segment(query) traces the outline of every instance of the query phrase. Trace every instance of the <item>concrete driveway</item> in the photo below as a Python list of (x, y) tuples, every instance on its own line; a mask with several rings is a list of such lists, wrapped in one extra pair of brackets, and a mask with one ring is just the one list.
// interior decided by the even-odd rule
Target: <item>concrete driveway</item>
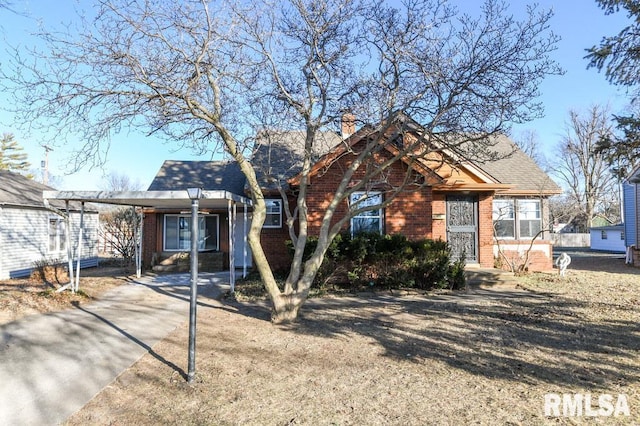
[[(104, 294), (99, 301), (60, 312), (30, 316), (0, 327), (0, 425), (54, 425), (62, 423), (127, 368), (148, 352), (184, 375), (187, 363), (187, 340), (185, 346), (184, 360), (166, 360), (154, 353), (152, 347), (178, 326), (188, 320), (189, 300), (189, 274), (178, 274), (142, 278), (120, 286)], [(199, 304), (219, 305), (218, 298), (228, 287), (228, 273), (201, 274), (198, 282)]]

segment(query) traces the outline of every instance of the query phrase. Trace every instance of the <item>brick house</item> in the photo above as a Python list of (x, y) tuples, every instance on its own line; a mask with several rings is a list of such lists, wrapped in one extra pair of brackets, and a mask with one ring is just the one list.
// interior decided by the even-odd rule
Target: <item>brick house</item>
[[(399, 193), (388, 206), (351, 219), (343, 228), (353, 230), (364, 229), (390, 234), (401, 233), (411, 239), (426, 238), (448, 240), (455, 255), (464, 254), (467, 264), (493, 268), (497, 258), (506, 259), (521, 256), (535, 238), (530, 254), (530, 270), (550, 270), (552, 266), (552, 246), (547, 232), (549, 221), (548, 196), (560, 193), (560, 189), (535, 163), (504, 135), (492, 138), (492, 149), (498, 155), (487, 161), (474, 161), (455, 149), (438, 149), (418, 161), (398, 161), (384, 173), (384, 180), (368, 186), (366, 193), (358, 192), (351, 195), (351, 202), (362, 202), (363, 198), (376, 201), (384, 199), (390, 188), (396, 188), (410, 176), (414, 183)], [(302, 132), (289, 131), (264, 133), (258, 136), (252, 161), (256, 168), (267, 202), (267, 217), (262, 234), (262, 243), (272, 267), (276, 269), (286, 269), (290, 262), (285, 243), (290, 238), (286, 221), (284, 201), (277, 188), (278, 184), (289, 194), (295, 193), (299, 177), (304, 137)], [(353, 121), (343, 121), (342, 133), (326, 132), (320, 134), (314, 152), (307, 199), (310, 236), (317, 233), (325, 210), (346, 168), (354, 159), (359, 146), (379, 130), (368, 126), (355, 132)], [(165, 161), (148, 191), (178, 190), (196, 186), (208, 190), (223, 190), (245, 196), (245, 179), (235, 162)], [(145, 209), (143, 259), (147, 266), (157, 263), (157, 253), (187, 251), (188, 241), (180, 235), (188, 225), (188, 214), (182, 211)], [(230, 245), (234, 246), (234, 258), (241, 259), (238, 247), (247, 247), (241, 243), (248, 216), (236, 215), (225, 209), (205, 211), (200, 221), (201, 233), (207, 239), (201, 250), (218, 255), (217, 267), (229, 264)], [(396, 154), (403, 138), (419, 138), (420, 127), (404, 116), (402, 132), (386, 130), (382, 149), (376, 152), (371, 162), (381, 162)], [(334, 222), (345, 216), (350, 206), (346, 200), (336, 211)], [(352, 182), (357, 182), (365, 171), (364, 165), (352, 176)], [(290, 209), (295, 207), (294, 197), (289, 197)]]

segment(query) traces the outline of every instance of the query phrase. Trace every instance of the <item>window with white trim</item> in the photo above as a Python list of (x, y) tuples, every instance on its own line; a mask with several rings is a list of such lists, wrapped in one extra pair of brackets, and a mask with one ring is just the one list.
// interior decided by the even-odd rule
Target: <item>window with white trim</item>
[(498, 199), (493, 199), (493, 223), (496, 237), (507, 239), (530, 239), (535, 237), (542, 229), (541, 204), (540, 200), (526, 199)]
[(607, 231), (605, 230), (601, 230), (601, 240), (605, 240), (608, 239)]
[[(186, 251), (190, 249), (191, 239), (191, 215), (166, 214), (164, 218), (164, 251)], [(219, 215), (203, 215), (198, 217), (198, 249), (202, 251), (210, 250), (215, 251), (219, 250)]]
[[(351, 218), (350, 224), (351, 228), (351, 234), (354, 235), (364, 232), (373, 232), (382, 233), (383, 229), (383, 208), (373, 208), (373, 209), (360, 212)], [(350, 195), (350, 208), (354, 210), (371, 206), (380, 205), (382, 202), (382, 194), (379, 192), (355, 192)]]
[(266, 228), (282, 228), (282, 200), (278, 199), (265, 199), (266, 209), (266, 214), (265, 221), (263, 227)]
[(496, 237), (501, 238), (515, 238), (515, 212), (514, 205), (515, 201), (511, 199), (493, 199), (493, 221)]
[(48, 234), (49, 244), (48, 248), (50, 253), (60, 252), (65, 250), (66, 246), (66, 225), (64, 220), (60, 217), (55, 216), (49, 218), (49, 223)]
[(519, 238), (534, 238), (542, 229), (541, 217), (540, 200), (517, 200), (518, 210), (517, 220), (519, 225), (518, 227), (519, 231)]

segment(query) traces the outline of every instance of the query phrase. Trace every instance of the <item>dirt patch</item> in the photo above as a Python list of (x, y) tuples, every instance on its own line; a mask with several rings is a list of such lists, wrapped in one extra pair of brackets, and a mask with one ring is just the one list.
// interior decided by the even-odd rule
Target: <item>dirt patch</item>
[[(104, 292), (125, 282), (130, 272), (120, 266), (106, 266), (83, 269), (80, 276), (79, 292), (74, 294), (69, 291), (59, 293), (55, 291), (61, 286), (57, 279), (44, 281), (38, 274), (28, 278), (13, 279), (0, 282), (0, 325), (14, 321), (28, 315), (62, 310), (72, 307), (72, 303), (85, 303), (95, 299)], [(57, 277), (62, 276), (58, 272)]]
[(205, 303), (199, 309), (195, 384), (187, 386), (183, 377), (187, 359), (188, 328), (186, 324), (154, 347), (155, 356), (146, 355), (67, 421), (71, 424), (394, 424), (411, 425), (434, 424), (593, 424), (593, 418), (544, 418), (543, 406), (545, 393), (591, 393), (596, 401), (599, 394), (626, 395), (632, 416), (594, 419), (605, 424), (640, 424), (640, 305), (637, 298), (640, 271), (613, 260), (588, 270), (573, 268), (564, 280), (552, 274), (537, 274), (517, 280), (528, 291), (499, 289), (433, 293), (428, 295), (345, 297), (325, 297), (309, 301), (298, 324), (276, 327), (269, 322), (269, 307), (259, 302), (230, 303), (219, 309)]

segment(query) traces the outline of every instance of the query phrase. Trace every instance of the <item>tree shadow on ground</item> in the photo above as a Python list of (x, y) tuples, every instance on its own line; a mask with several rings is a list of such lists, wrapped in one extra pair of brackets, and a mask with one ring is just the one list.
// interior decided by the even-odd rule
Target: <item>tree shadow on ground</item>
[(411, 362), (440, 361), (456, 369), (463, 370), (475, 375), (524, 383), (546, 383), (555, 386), (605, 390), (615, 386), (626, 386), (640, 381), (640, 326), (638, 322), (611, 319), (594, 321), (582, 317), (581, 310), (587, 307), (582, 303), (562, 298), (517, 291), (478, 290), (474, 292), (421, 297), (406, 297), (376, 296), (364, 298), (335, 298), (309, 301), (299, 322), (282, 328), (295, 333), (308, 334), (330, 338), (358, 335), (367, 337), (384, 349), (384, 355)]

